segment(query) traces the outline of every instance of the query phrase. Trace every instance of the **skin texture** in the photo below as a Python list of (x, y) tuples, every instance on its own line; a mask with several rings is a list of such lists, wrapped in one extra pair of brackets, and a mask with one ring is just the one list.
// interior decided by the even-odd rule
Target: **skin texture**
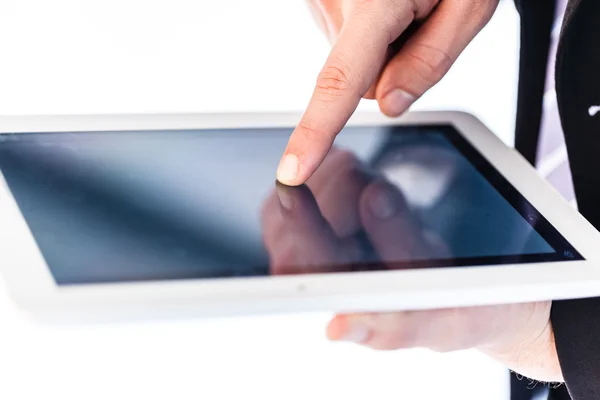
[[(350, 153), (333, 148), (321, 166), (305, 185), (292, 187), (279, 184), (264, 203), (262, 213), (263, 239), (270, 258), (270, 266), (273, 274), (294, 274), (345, 271), (348, 264), (358, 265), (365, 260), (364, 242), (360, 242), (361, 232), (367, 239), (369, 248), (376, 254), (379, 268), (394, 268), (393, 260), (422, 255), (452, 256), (441, 239), (424, 233), (417, 218), (412, 214), (398, 188), (364, 165)], [(346, 314), (334, 316), (327, 328), (327, 336), (334, 341), (349, 341), (378, 350), (390, 350), (420, 347), (442, 352), (469, 349), (476, 349), (521, 374), (533, 379), (550, 382), (562, 381), (550, 323), (550, 302), (388, 313)]]

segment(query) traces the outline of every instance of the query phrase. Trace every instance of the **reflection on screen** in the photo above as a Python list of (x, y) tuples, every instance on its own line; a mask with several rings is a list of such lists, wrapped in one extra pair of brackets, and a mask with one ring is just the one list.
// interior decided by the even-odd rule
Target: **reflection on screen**
[(175, 279), (191, 279), (368, 270), (479, 265), (579, 259), (579, 255), (455, 130), (446, 126), (381, 128), (367, 127), (345, 128), (331, 153), (306, 186), (291, 188), (274, 184), (274, 171), (292, 129), (62, 133), (37, 133), (0, 136), (0, 168), (57, 283), (66, 284)]

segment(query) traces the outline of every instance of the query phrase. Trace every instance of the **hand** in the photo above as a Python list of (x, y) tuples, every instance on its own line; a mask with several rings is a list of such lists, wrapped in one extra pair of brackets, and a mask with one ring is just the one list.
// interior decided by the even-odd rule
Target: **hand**
[(354, 342), (377, 350), (390, 350), (412, 348), (425, 348), (440, 352), (476, 349), (518, 373), (533, 379), (546, 382), (562, 382), (563, 380), (554, 343), (554, 337), (550, 321), (551, 302), (519, 304), (406, 312), (338, 315), (330, 323), (327, 329), (327, 336), (334, 341), (344, 340)]
[[(419, 97), (443, 77), (465, 47), (490, 19), (499, 0), (310, 0), (312, 9), (334, 44), (331, 52), (317, 80), (316, 87), (307, 109), (290, 139), (277, 171), (277, 179), (287, 185), (299, 185), (306, 182), (324, 159), (335, 138), (357, 107), (360, 99), (366, 95), (377, 98), (383, 112), (389, 116), (396, 116), (402, 113)], [(413, 22), (423, 23), (398, 51), (392, 45)]]

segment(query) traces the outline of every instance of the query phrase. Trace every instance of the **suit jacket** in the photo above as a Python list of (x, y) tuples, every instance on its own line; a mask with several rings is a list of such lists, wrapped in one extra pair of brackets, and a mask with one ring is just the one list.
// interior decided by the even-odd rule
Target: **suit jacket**
[[(600, 106), (600, 0), (570, 0), (562, 27), (556, 62), (555, 76), (558, 105), (573, 177), (573, 181), (579, 210), (596, 228), (600, 230), (600, 113), (595, 114), (590, 107)], [(551, 315), (559, 359), (567, 387), (554, 392), (550, 397), (556, 400), (568, 399), (567, 388), (572, 400), (600, 400), (600, 298), (554, 302)], [(530, 162), (535, 163), (549, 46), (556, 5), (554, 0), (516, 0), (521, 19), (521, 51), (518, 104), (515, 146)]]

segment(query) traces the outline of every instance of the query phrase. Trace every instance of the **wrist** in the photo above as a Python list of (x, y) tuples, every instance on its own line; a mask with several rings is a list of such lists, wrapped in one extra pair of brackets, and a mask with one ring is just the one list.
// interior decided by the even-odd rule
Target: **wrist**
[(564, 382), (564, 380), (557, 354), (552, 327), (549, 323), (539, 336), (527, 344), (522, 346), (517, 346), (511, 351), (486, 353), (491, 357), (509, 368), (516, 373), (535, 380), (543, 382)]
[(510, 340), (479, 348), (481, 352), (507, 367), (516, 373), (535, 380), (545, 382), (565, 382), (563, 377), (557, 353), (553, 329), (550, 320), (550, 312), (551, 302), (546, 303), (539, 303), (536, 307), (543, 307), (543, 312), (534, 313), (534, 315), (541, 315), (543, 318), (533, 317), (528, 321), (527, 329), (521, 330), (522, 334), (514, 333)]

